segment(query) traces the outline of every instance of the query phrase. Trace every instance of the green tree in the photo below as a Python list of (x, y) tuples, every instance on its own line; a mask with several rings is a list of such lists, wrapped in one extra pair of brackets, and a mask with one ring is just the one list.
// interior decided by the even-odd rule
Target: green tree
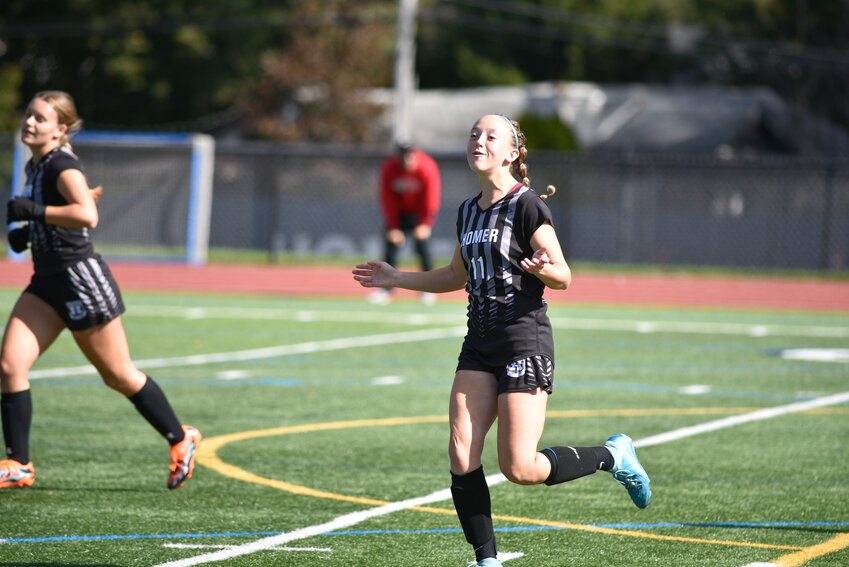
[[(360, 89), (390, 85), (397, 0), (321, 0), (312, 3), (262, 0), (57, 0), (46, 5), (26, 0), (3, 0), (0, 12), (0, 129), (14, 127), (22, 105), (39, 89), (56, 88), (72, 92), (89, 127), (214, 130), (239, 115), (249, 117), (249, 131), (259, 136), (298, 139), (368, 140), (375, 109), (359, 98)], [(610, 0), (420, 0), (416, 67), (421, 88), (461, 87), (545, 81), (639, 82), (693, 84), (766, 85), (799, 104), (849, 128), (849, 3), (784, 0), (645, 0), (638, 2)]]
[[(283, 140), (308, 140), (328, 142), (379, 142), (383, 134), (376, 126), (376, 120), (385, 109), (363, 96), (369, 89), (386, 86), (391, 82), (394, 27), (385, 23), (386, 16), (366, 18), (348, 11), (351, 2), (325, 2), (320, 7), (306, 6), (295, 12), (295, 17), (315, 23), (293, 30), (288, 41), (277, 49), (267, 51), (262, 60), (261, 76), (241, 105), (249, 117), (253, 136)], [(362, 10), (364, 3), (358, 2), (357, 7)]]
[(286, 3), (260, 0), (220, 0), (216, 2), (145, 0), (82, 0), (51, 2), (48, 10), (41, 3), (18, 0), (4, 0), (0, 24), (0, 40), (5, 48), (4, 60), (17, 69), (21, 79), (18, 86), (4, 82), (2, 89), (16, 89), (22, 104), (35, 92), (47, 88), (67, 90), (75, 96), (80, 112), (91, 126), (158, 127), (196, 121), (232, 107), (244, 94), (244, 85), (260, 75), (259, 54), (273, 41), (285, 34), (291, 22), (287, 19)]
[[(689, 84), (766, 85), (813, 112), (849, 126), (849, 23), (849, 2), (802, 2), (786, 0), (646, 0), (638, 2), (615, 0), (431, 0), (423, 13), (417, 64), (422, 88), (451, 87), (517, 83), (528, 81), (590, 81), (602, 83), (635, 82)], [(469, 72), (469, 61), (477, 61), (482, 72)]]

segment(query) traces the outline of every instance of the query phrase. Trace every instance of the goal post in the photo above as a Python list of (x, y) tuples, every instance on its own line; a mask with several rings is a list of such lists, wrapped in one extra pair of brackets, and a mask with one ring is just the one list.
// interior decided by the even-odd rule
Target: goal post
[(205, 134), (191, 134), (191, 140), (192, 152), (186, 246), (186, 259), (191, 265), (201, 266), (206, 264), (208, 254), (214, 171), (215, 141), (213, 137)]
[[(71, 141), (75, 153), (80, 156), (89, 184), (104, 186), (104, 197), (98, 204), (101, 214), (100, 226), (92, 233), (96, 249), (106, 257), (134, 260), (176, 260), (199, 266), (206, 264), (208, 253), (215, 156), (215, 139), (209, 135), (193, 133), (174, 133), (83, 131), (74, 136)], [(15, 143), (11, 196), (23, 195), (26, 190), (24, 167), (31, 154), (18, 136)], [(23, 261), (26, 255), (7, 250), (7, 254), (13, 261)]]

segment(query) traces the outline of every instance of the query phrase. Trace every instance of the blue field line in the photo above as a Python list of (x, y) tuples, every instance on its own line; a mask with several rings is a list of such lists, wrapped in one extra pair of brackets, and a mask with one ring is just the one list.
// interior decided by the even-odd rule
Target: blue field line
[[(694, 527), (703, 528), (707, 527), (726, 528), (805, 528), (818, 527), (843, 528), (849, 527), (849, 522), (832, 522), (816, 521), (814, 522), (675, 522), (639, 523), (585, 524), (592, 527), (615, 529), (645, 529)], [(123, 540), (204, 538), (223, 537), (270, 536), (286, 533), (275, 531), (265, 531), (261, 532), (218, 532), (198, 534), (186, 533), (158, 534), (131, 534), (88, 536), (56, 536), (25, 538), (0, 538), (0, 543), (31, 543)], [(445, 529), (395, 530), (358, 530), (331, 532), (320, 534), (326, 536), (438, 534), (458, 533), (462, 532), (461, 528), (443, 528)], [(495, 532), (518, 532), (552, 530), (568, 530), (568, 527), (546, 526), (520, 526), (516, 527), (496, 527)]]
[(29, 538), (0, 538), (0, 543), (31, 543), (54, 542), (91, 541), (144, 539), (194, 538), (222, 537), (237, 536), (260, 536), (277, 535), (284, 532), (274, 531), (269, 532), (218, 532), (199, 534), (184, 533), (162, 534), (130, 534), (87, 536), (73, 535), (75, 536), (53, 536)]

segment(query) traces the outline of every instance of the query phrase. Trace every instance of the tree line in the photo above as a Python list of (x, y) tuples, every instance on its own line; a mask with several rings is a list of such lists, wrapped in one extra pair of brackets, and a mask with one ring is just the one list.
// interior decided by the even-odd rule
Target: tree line
[[(371, 143), (381, 142), (373, 125), (382, 104), (362, 94), (371, 88), (391, 87), (398, 4), (396, 0), (321, 0), (314, 2), (251, 0), (83, 0), (50, 2), (48, 6), (27, 0), (4, 0), (0, 9), (0, 130), (13, 131), (30, 96), (41, 89), (60, 89), (72, 92), (88, 128), (224, 132), (236, 127), (241, 136), (261, 139)], [(801, 0), (645, 0), (634, 2), (574, 0), (418, 0), (416, 68), (419, 89), (514, 84), (536, 81), (644, 82), (670, 84), (767, 85), (795, 104), (849, 129), (849, 1), (815, 2)]]

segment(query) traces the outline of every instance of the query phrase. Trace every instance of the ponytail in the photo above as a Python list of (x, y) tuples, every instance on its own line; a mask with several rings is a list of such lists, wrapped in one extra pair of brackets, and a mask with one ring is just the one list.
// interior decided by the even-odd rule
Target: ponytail
[[(513, 139), (519, 153), (518, 157), (511, 165), (511, 172), (515, 166), (515, 171), (521, 180), (521, 183), (527, 187), (530, 187), (530, 180), (528, 177), (528, 167), (525, 162), (528, 152), (526, 145), (526, 135), (521, 129), (517, 121), (512, 120), (503, 115), (499, 115), (507, 121), (511, 128), (513, 135)], [(556, 190), (553, 185), (546, 186), (546, 194), (540, 196), (543, 200), (555, 194)]]

